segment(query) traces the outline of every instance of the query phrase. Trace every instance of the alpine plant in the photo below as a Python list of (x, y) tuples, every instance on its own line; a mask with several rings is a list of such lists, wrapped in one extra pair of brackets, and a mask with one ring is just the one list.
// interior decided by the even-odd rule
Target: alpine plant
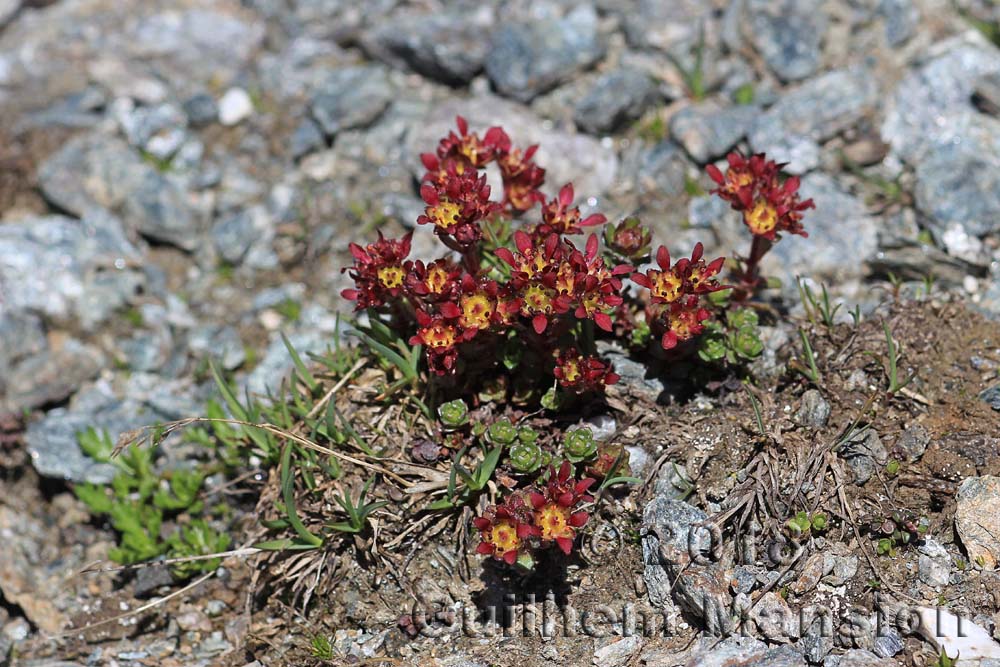
[[(427, 367), (435, 376), (455, 376), (472, 366), (540, 375), (540, 385), (556, 383), (568, 394), (599, 393), (619, 379), (608, 362), (595, 355), (595, 336), (631, 339), (642, 318), (662, 348), (682, 355), (692, 347), (684, 344), (701, 334), (713, 313), (708, 294), (730, 288), (736, 300), (748, 299), (762, 283), (757, 268), (761, 258), (782, 233), (806, 235), (801, 223), (803, 212), (814, 205), (798, 198), (798, 178), (782, 178), (779, 165), (763, 156), (729, 155), (726, 173), (710, 165), (707, 174), (718, 186), (713, 192), (739, 211), (754, 240), (750, 255), (732, 275), (732, 286), (719, 281), (725, 258), (707, 259), (699, 242), (689, 256), (674, 260), (665, 245), (652, 250), (650, 233), (635, 217), (610, 225), (601, 213), (582, 214), (572, 184), (564, 184), (552, 200), (542, 193), (546, 171), (534, 161), (538, 146), (516, 147), (502, 127), (491, 127), (481, 137), (459, 116), (456, 130), (441, 139), (435, 151), (420, 156), (425, 170), (419, 192), (426, 207), (415, 223), (430, 226), (443, 247), (442, 257), (428, 263), (410, 259), (411, 234), (393, 240), (381, 236), (368, 246), (349, 245), (354, 264), (346, 268), (355, 285), (341, 294), (407, 335), (411, 344), (422, 346)], [(540, 510), (526, 497), (523, 507), (498, 506), (487, 520), (495, 553), (502, 556), (518, 549), (500, 550), (533, 535), (525, 526), (543, 527), (517, 519), (526, 507), (534, 516)], [(498, 170), (503, 191), (494, 193), (486, 178), (486, 167)], [(654, 267), (636, 271), (651, 255)], [(565, 523), (570, 533), (579, 517)], [(511, 354), (511, 345), (521, 347), (519, 354)]]

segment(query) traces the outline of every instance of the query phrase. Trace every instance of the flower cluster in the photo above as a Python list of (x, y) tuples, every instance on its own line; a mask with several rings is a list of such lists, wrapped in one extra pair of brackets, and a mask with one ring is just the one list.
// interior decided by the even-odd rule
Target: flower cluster
[(561, 386), (576, 393), (584, 393), (598, 390), (604, 386), (616, 384), (620, 378), (610, 367), (606, 362), (594, 356), (581, 355), (575, 347), (571, 347), (557, 355), (555, 368), (553, 374)]
[(532, 488), (512, 492), (502, 503), (488, 508), (483, 515), (474, 519), (474, 526), (479, 530), (481, 540), (476, 552), (513, 564), (526, 559), (531, 563), (533, 551), (555, 545), (566, 555), (571, 553), (578, 529), (587, 523), (589, 515), (577, 507), (594, 499), (586, 492), (594, 482), (593, 478), (575, 479), (572, 475), (572, 466), (565, 460), (558, 470), (550, 467), (548, 482), (539, 489)]
[(725, 174), (712, 164), (707, 167), (707, 173), (718, 186), (713, 192), (731, 204), (732, 208), (742, 213), (744, 222), (753, 234), (771, 241), (777, 240), (780, 232), (807, 236), (801, 223), (804, 211), (815, 207), (811, 198), (801, 202), (798, 192), (800, 181), (794, 176), (781, 180), (780, 173), (782, 165), (767, 159), (764, 154), (755, 154), (748, 158), (735, 151), (727, 156), (728, 168)]
[(621, 275), (632, 273), (632, 268), (623, 264), (610, 269), (598, 254), (598, 240), (596, 235), (590, 235), (584, 251), (580, 251), (567, 239), (554, 232), (544, 233), (551, 226), (543, 221), (531, 235), (519, 230), (514, 235), (516, 252), (506, 248), (496, 250), (496, 256), (505, 262), (511, 269), (510, 287), (522, 315), (530, 321), (535, 332), (540, 335), (546, 330), (552, 317), (570, 312), (578, 319), (589, 319), (606, 332), (612, 330), (611, 312), (623, 302)]
[[(629, 277), (652, 292), (646, 318), (662, 330), (662, 345), (669, 349), (701, 332), (709, 312), (699, 304), (701, 295), (721, 288), (715, 278), (723, 261), (704, 262), (700, 243), (691, 258), (672, 263), (665, 247), (657, 251), (658, 268), (634, 277), (632, 264), (648, 259), (651, 235), (634, 217), (613, 226), (599, 213), (584, 215), (574, 201), (573, 184), (562, 185), (555, 197), (547, 201), (540, 191), (546, 173), (533, 160), (537, 147), (515, 148), (502, 128), (492, 127), (481, 137), (459, 116), (456, 129), (441, 140), (435, 152), (420, 156), (426, 170), (419, 189), (426, 208), (416, 222), (433, 226), (436, 235), (451, 252), (436, 261), (409, 260), (410, 236), (397, 240), (382, 238), (365, 248), (351, 244), (354, 265), (348, 268), (356, 286), (342, 293), (360, 309), (375, 309), (379, 316), (394, 318), (393, 326), (406, 332), (410, 344), (423, 346), (429, 370), (438, 375), (452, 375), (473, 359), (478, 365), (515, 368), (518, 356), (503, 352), (510, 340), (521, 341), (541, 363), (523, 370), (549, 372), (564, 391), (576, 394), (599, 392), (619, 379), (607, 363), (594, 355), (593, 333), (617, 335), (635, 330), (636, 302), (627, 302), (623, 280)], [(503, 184), (503, 197), (494, 198), (484, 170), (488, 165), (498, 167)], [(512, 222), (539, 204), (539, 218), (513, 228)], [(582, 243), (570, 238), (598, 225), (606, 225), (603, 234), (590, 233)], [(771, 192), (750, 182), (752, 195)]]
[(701, 296), (725, 288), (715, 277), (722, 269), (724, 258), (719, 258), (707, 264), (703, 257), (703, 245), (697, 243), (690, 258), (682, 258), (672, 264), (668, 250), (661, 245), (656, 254), (656, 262), (660, 269), (649, 269), (644, 273), (634, 273), (631, 278), (637, 284), (648, 289), (650, 293), (650, 324), (663, 330), (661, 341), (662, 347), (668, 350), (677, 346), (680, 342), (689, 340), (704, 331), (704, 321), (710, 317), (709, 311), (701, 305)]

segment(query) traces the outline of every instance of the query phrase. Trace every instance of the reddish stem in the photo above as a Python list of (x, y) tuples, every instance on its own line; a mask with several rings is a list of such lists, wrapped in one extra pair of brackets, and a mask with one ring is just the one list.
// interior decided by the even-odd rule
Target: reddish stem
[(773, 245), (771, 241), (758, 235), (754, 235), (749, 257), (745, 261), (745, 266), (735, 277), (741, 282), (733, 289), (733, 301), (744, 301), (753, 296), (763, 282), (759, 272), (759, 264), (763, 258)]

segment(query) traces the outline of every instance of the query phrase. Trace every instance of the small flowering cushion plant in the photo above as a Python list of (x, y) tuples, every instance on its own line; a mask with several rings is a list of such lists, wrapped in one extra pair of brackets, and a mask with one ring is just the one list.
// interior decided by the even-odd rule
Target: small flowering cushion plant
[[(441, 140), (435, 152), (422, 155), (425, 170), (419, 191), (426, 207), (416, 223), (431, 226), (443, 246), (441, 258), (430, 262), (409, 259), (410, 237), (377, 240), (366, 247), (350, 244), (354, 264), (346, 269), (356, 285), (342, 294), (397, 331), (404, 331), (411, 345), (420, 345), (429, 371), (436, 376), (482, 382), (478, 374), (513, 373), (520, 383), (531, 377), (540, 391), (554, 382), (565, 395), (597, 394), (620, 378), (595, 352), (594, 337), (628, 334), (637, 328), (642, 311), (664, 348), (673, 349), (698, 335), (711, 315), (702, 298), (724, 287), (717, 279), (725, 260), (705, 261), (700, 243), (688, 257), (672, 262), (665, 246), (655, 251), (658, 268), (636, 274), (633, 264), (647, 260), (651, 249), (649, 232), (633, 217), (611, 226), (600, 213), (584, 215), (575, 204), (573, 184), (564, 184), (552, 200), (542, 194), (546, 171), (533, 161), (537, 147), (517, 148), (502, 128), (492, 127), (481, 137), (459, 116), (456, 129)], [(780, 229), (788, 229), (797, 212), (786, 210), (789, 194), (784, 199), (745, 176), (732, 177), (743, 189), (730, 188), (734, 202), (754, 201), (758, 195), (778, 202)], [(486, 180), (485, 167), (495, 165), (500, 173), (503, 191), (495, 194)], [(648, 299), (630, 294), (625, 286), (627, 279), (649, 290)], [(604, 225), (601, 235), (588, 231)], [(537, 205), (537, 219), (529, 219)]]
[(801, 222), (805, 211), (816, 207), (811, 199), (801, 200), (798, 191), (801, 182), (794, 176), (782, 179), (780, 171), (783, 165), (767, 159), (764, 154), (754, 154), (748, 159), (736, 151), (727, 156), (728, 170), (724, 173), (714, 165), (707, 166), (707, 174), (718, 185), (712, 192), (729, 203), (734, 210), (741, 212), (745, 224), (754, 237), (749, 256), (741, 261), (742, 265), (733, 277), (738, 281), (733, 293), (735, 299), (744, 300), (753, 295), (762, 282), (758, 270), (760, 261), (783, 232), (804, 237), (808, 236)]
[(574, 479), (572, 465), (565, 460), (558, 469), (549, 467), (547, 483), (540, 487), (514, 491), (499, 504), (488, 508), (482, 515), (474, 519), (473, 524), (480, 533), (480, 542), (477, 553), (491, 556), (512, 565), (516, 563), (527, 568), (533, 567), (537, 552), (554, 546), (567, 557), (572, 551), (578, 530), (588, 522), (590, 516), (581, 506), (594, 500), (586, 491), (596, 482), (594, 478)]

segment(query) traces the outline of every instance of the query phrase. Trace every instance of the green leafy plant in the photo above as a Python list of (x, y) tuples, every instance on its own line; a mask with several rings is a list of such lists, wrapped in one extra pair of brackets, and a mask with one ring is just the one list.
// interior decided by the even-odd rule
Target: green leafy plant
[[(883, 359), (883, 363), (889, 385), (886, 393), (891, 397), (894, 396), (914, 380), (917, 374), (915, 371), (906, 378), (901, 378), (899, 371), (898, 365), (901, 358), (901, 352), (895, 342), (888, 324), (889, 323), (883, 322), (883, 328), (886, 340), (887, 353)], [(869, 352), (870, 357), (875, 355)]]
[(594, 437), (593, 431), (587, 427), (581, 427), (566, 431), (563, 442), (563, 454), (566, 459), (573, 463), (577, 463), (591, 459), (596, 455), (598, 447)]
[(802, 344), (805, 364), (796, 358), (789, 364), (792, 369), (800, 374), (813, 384), (818, 386), (821, 382), (821, 376), (816, 363), (814, 351), (804, 330), (800, 328), (799, 333), (800, 340)]
[(438, 415), (442, 423), (446, 428), (455, 429), (462, 427), (468, 424), (468, 416), (469, 412), (468, 407), (462, 399), (456, 399), (451, 401), (444, 403), (438, 407)]
[(828, 329), (833, 329), (835, 317), (842, 304), (831, 304), (829, 294), (825, 284), (821, 285), (821, 295), (816, 295), (805, 280), (799, 279), (798, 284), (802, 303), (809, 321), (814, 325), (820, 322)]
[[(109, 434), (90, 428), (78, 434), (81, 450), (95, 460), (113, 465), (117, 471), (109, 486), (85, 483), (73, 486), (74, 492), (94, 516), (105, 516), (118, 534), (118, 545), (109, 550), (109, 558), (118, 563), (127, 565), (146, 561), (165, 555), (173, 559), (209, 555), (228, 548), (230, 538), (213, 530), (207, 522), (201, 498), (206, 472), (196, 469), (180, 469), (158, 472), (154, 468), (155, 448), (133, 445), (126, 448), (117, 457)], [(176, 578), (184, 579), (218, 567), (218, 558), (179, 563), (171, 567)], [(190, 518), (188, 522), (176, 524), (172, 532), (163, 537), (166, 520), (176, 520), (181, 514)], [(158, 442), (158, 434), (152, 441)]]
[(356, 500), (349, 497), (346, 491), (335, 497), (336, 502), (347, 515), (347, 520), (330, 524), (330, 528), (336, 531), (355, 534), (363, 531), (367, 525), (368, 517), (376, 510), (387, 505), (389, 501), (366, 502), (366, 497), (374, 480), (372, 477), (365, 484)]
[(899, 511), (895, 511), (889, 516), (871, 523), (868, 530), (870, 536), (876, 540), (876, 553), (881, 556), (895, 556), (899, 548), (916, 543), (929, 530), (929, 520), (925, 517), (919, 517)]
[(732, 365), (752, 361), (762, 354), (764, 347), (760, 337), (759, 320), (755, 311), (747, 306), (725, 311), (725, 321), (715, 320), (706, 325), (706, 334), (699, 338), (698, 356), (704, 361), (709, 362), (724, 361)]
[(793, 537), (802, 538), (825, 531), (827, 527), (827, 516), (822, 512), (812, 513), (799, 510), (793, 518), (789, 519), (785, 522), (785, 527)]

